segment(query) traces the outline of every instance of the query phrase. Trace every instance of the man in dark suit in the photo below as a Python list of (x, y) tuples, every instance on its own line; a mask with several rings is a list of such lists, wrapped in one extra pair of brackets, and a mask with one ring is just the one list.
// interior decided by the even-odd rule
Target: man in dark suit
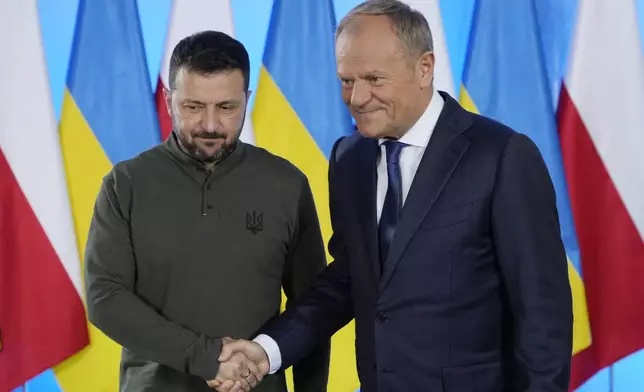
[(272, 372), (292, 366), (355, 317), (356, 323), (356, 357), (362, 391), (454, 391), (458, 392), (541, 391), (568, 391), (572, 344), (572, 300), (553, 187), (548, 171), (535, 144), (527, 137), (495, 121), (466, 111), (450, 96), (433, 88), (434, 59), (431, 34), (424, 16), (395, 0), (364, 2), (349, 13), (338, 27), (336, 42), (337, 67), (345, 98), (360, 132), (337, 141), (330, 158), (329, 185), (333, 236), (328, 247), (334, 259), (310, 290), (286, 312), (263, 327), (254, 342), (236, 341), (224, 346), (220, 360), (225, 361), (233, 351), (243, 351), (258, 364), (262, 372)]

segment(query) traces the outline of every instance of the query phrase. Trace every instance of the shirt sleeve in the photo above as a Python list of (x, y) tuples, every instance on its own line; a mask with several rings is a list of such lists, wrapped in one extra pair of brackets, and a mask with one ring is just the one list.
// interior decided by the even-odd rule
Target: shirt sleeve
[(281, 365), (281, 355), (279, 347), (275, 341), (269, 336), (264, 334), (259, 334), (253, 341), (259, 344), (263, 348), (267, 355), (269, 362), (269, 374), (274, 374), (280, 369)]
[[(331, 336), (350, 322), (354, 315), (351, 291), (351, 277), (347, 249), (342, 230), (341, 220), (346, 213), (338, 203), (338, 185), (335, 173), (335, 161), (336, 151), (343, 138), (334, 144), (329, 162), (329, 198), (330, 214), (333, 231), (329, 244), (329, 252), (334, 261), (319, 274), (311, 285), (307, 288), (305, 293), (298, 297), (295, 304), (288, 305), (284, 313), (266, 323), (259, 332), (270, 336), (279, 346), (282, 364), (281, 370), (295, 364), (300, 365), (303, 359), (316, 350), (320, 352), (324, 350), (328, 359)], [(303, 211), (309, 211), (311, 221), (317, 221), (315, 212), (310, 208)], [(313, 205), (310, 189), (305, 195), (311, 206)], [(310, 226), (319, 231), (317, 224)], [(296, 388), (298, 377), (294, 377)]]
[(517, 133), (510, 139), (499, 166), (492, 203), (491, 216), (494, 242), (512, 313), (513, 331), (513, 352), (516, 363), (513, 391), (567, 391), (570, 375), (573, 328), (573, 308), (566, 253), (561, 239), (555, 192), (545, 164), (536, 145), (526, 136)]
[[(312, 193), (307, 178), (302, 175), (297, 214), (297, 227), (295, 237), (291, 244), (283, 276), (283, 286), (287, 299), (287, 308), (305, 293), (318, 276), (326, 269), (326, 257), (323, 240)], [(294, 388), (296, 392), (307, 391), (326, 391), (328, 376), (330, 356), (330, 340), (326, 340), (317, 345), (310, 354), (293, 365)]]
[(91, 323), (116, 342), (142, 357), (155, 362), (166, 365), (179, 371), (209, 380), (216, 377), (219, 364), (218, 359), (221, 349), (221, 339), (209, 337), (194, 332), (167, 319), (151, 306), (142, 300), (134, 291), (136, 264), (130, 237), (129, 218), (128, 212), (132, 193), (129, 179), (127, 175), (113, 171), (104, 180), (96, 201), (85, 253), (85, 273), (88, 316)]

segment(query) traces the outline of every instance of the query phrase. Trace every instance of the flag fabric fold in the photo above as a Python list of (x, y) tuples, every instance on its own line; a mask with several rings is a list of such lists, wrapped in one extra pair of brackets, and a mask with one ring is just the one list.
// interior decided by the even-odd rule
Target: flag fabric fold
[(555, 188), (563, 242), (566, 250), (569, 262), (569, 275), (573, 296), (574, 329), (573, 354), (579, 353), (591, 344), (591, 335), (586, 298), (586, 288), (584, 282), (575, 222), (573, 218), (556, 125), (556, 114), (553, 104), (543, 54), (540, 28), (533, 0), (517, 0), (510, 2), (499, 0), (479, 0), (476, 4), (461, 95), (461, 101), (466, 108), (497, 120), (530, 137), (537, 145), (546, 163)]
[(49, 84), (41, 37), (36, 0), (4, 2), (0, 3), (0, 25), (4, 27), (0, 41), (0, 50), (8, 61), (0, 61), (0, 84), (4, 87), (0, 101), (0, 241), (0, 391), (12, 390), (51, 367), (58, 364), (83, 349), (89, 343), (85, 312), (82, 301), (80, 267), (57, 128), (50, 98)]
[(577, 388), (601, 369), (644, 347), (644, 286), (641, 282), (644, 275), (644, 157), (640, 152), (644, 142), (644, 110), (644, 62), (638, 29), (635, 2), (631, 0), (616, 0), (611, 2), (589, 1), (580, 3), (574, 41), (569, 64), (569, 72), (563, 83), (558, 112), (559, 131), (574, 218), (577, 226), (592, 335), (592, 344), (573, 358), (572, 389)]
[[(113, 2), (80, 0), (60, 126), (60, 136), (76, 232), (82, 261), (95, 201), (103, 178), (116, 163), (133, 157), (160, 142), (159, 130), (140, 27), (136, 1), (121, 1)], [(121, 353), (120, 346), (94, 327), (90, 326), (91, 345), (80, 355), (56, 367), (55, 373), (62, 389), (66, 392), (79, 392), (118, 389), (119, 366)]]

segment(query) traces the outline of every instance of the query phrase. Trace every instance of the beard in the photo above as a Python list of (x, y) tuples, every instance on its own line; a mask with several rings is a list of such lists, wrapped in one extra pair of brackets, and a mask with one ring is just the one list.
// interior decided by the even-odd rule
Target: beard
[[(244, 114), (239, 128), (232, 138), (230, 142), (226, 141), (227, 135), (220, 132), (209, 132), (203, 131), (192, 134), (189, 141), (180, 130), (180, 123), (178, 119), (175, 115), (171, 115), (172, 123), (172, 131), (176, 136), (182, 149), (189, 155), (195, 159), (206, 164), (217, 164), (233, 153), (238, 145), (239, 140), (245, 121), (245, 116), (246, 112), (244, 109)], [(212, 141), (211, 143), (217, 143), (220, 138), (222, 145), (215, 153), (210, 153), (197, 146), (194, 140), (197, 138)]]
[[(179, 140), (181, 145), (187, 154), (199, 161), (208, 164), (212, 163), (217, 164), (233, 153), (238, 143), (238, 137), (236, 137), (230, 142), (226, 142), (226, 134), (218, 132), (201, 132), (193, 134), (191, 140), (187, 140), (180, 131), (174, 129), (173, 131)], [(199, 147), (194, 141), (195, 138), (199, 138), (204, 140), (213, 141), (207, 143), (215, 143), (221, 140), (222, 146), (214, 153), (210, 153)]]

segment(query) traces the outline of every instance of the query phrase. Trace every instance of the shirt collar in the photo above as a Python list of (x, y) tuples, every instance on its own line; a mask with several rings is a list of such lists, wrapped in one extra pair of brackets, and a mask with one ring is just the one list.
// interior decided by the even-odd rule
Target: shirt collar
[[(444, 105), (444, 98), (439, 94), (437, 89), (433, 88), (432, 98), (424, 112), (418, 120), (398, 141), (413, 146), (426, 148), (430, 139)], [(380, 139), (379, 144), (384, 143), (388, 139)]]

